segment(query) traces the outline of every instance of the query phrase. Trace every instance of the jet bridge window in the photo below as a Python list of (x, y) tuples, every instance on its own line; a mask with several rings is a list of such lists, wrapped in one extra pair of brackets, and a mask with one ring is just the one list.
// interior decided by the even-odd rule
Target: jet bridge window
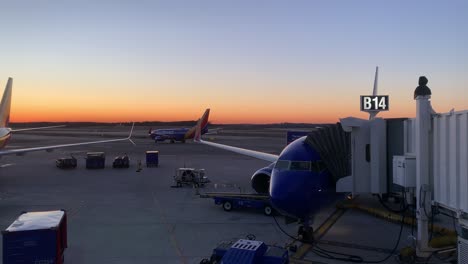
[(311, 167), (311, 165), (310, 161), (292, 161), (291, 163), (290, 170), (301, 171), (309, 171)]

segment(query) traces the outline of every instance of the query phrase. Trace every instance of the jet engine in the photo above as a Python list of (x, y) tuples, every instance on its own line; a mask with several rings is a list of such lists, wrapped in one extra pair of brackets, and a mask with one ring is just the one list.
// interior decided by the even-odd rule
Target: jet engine
[(267, 194), (269, 193), (269, 189), (270, 181), (272, 170), (275, 164), (276, 163), (273, 163), (268, 166), (258, 170), (252, 175), (251, 179), (251, 183), (252, 187), (257, 193), (262, 194)]

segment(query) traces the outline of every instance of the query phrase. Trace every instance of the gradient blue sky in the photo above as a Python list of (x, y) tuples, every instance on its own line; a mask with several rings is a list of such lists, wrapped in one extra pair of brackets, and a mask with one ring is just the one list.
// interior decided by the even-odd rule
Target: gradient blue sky
[(212, 121), (217, 123), (336, 122), (338, 118), (352, 115), (366, 118), (359, 110), (359, 95), (371, 93), (375, 65), (380, 65), (379, 93), (390, 95), (391, 111), (380, 116), (413, 116), (415, 107), (412, 95), (420, 75), (427, 75), (433, 94), (434, 109), (445, 112), (454, 107), (459, 110), (468, 108), (468, 1), (157, 1), (31, 1), (2, 1), (0, 12), (0, 85), (3, 86), (9, 76), (14, 77), (14, 96), (12, 108), (12, 121), (79, 121), (180, 120), (195, 119), (208, 107), (212, 108)]

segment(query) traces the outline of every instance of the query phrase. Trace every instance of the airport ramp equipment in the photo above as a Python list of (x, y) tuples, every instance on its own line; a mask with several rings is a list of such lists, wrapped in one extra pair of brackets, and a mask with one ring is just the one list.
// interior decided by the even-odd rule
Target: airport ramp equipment
[(75, 157), (71, 156), (72, 157), (66, 157), (57, 159), (56, 162), (56, 167), (63, 169), (74, 168), (78, 167), (77, 166), (77, 160)]
[(158, 167), (159, 165), (159, 151), (146, 151), (146, 166), (149, 167)]
[(24, 263), (37, 263), (60, 264), (64, 264), (64, 252), (67, 247), (67, 219), (65, 211), (60, 210), (54, 211), (32, 212), (22, 213), (6, 230), (2, 232), (3, 238), (3, 264)]
[(305, 142), (318, 152), (323, 162), (332, 176), (335, 183), (341, 178), (351, 175), (351, 163), (350, 140), (350, 134), (343, 130), (340, 123), (332, 125), (326, 125), (315, 131), (310, 132), (307, 137)]
[(174, 178), (176, 185), (176, 187), (182, 187), (183, 184), (192, 185), (197, 188), (206, 184), (210, 182), (210, 181), (206, 175), (205, 177), (205, 170), (203, 169), (189, 168), (179, 168), (177, 169), (176, 169)]
[(213, 198), (216, 205), (221, 205), (225, 211), (231, 211), (232, 209), (247, 208), (262, 209), (264, 214), (268, 216), (275, 214), (275, 211), (272, 206), (270, 202), (270, 197), (267, 195), (257, 194), (233, 193), (220, 192), (216, 193), (207, 193), (199, 195), (202, 198)]
[(100, 169), (105, 168), (105, 153), (103, 152), (88, 152), (86, 158), (86, 168), (89, 169)]
[(284, 264), (289, 262), (288, 250), (277, 247), (267, 246), (264, 242), (244, 239), (241, 239), (233, 243), (221, 243), (218, 247), (213, 250), (213, 254), (211, 257), (212, 263), (237, 264)]
[(129, 162), (129, 157), (126, 155), (122, 155), (124, 156), (119, 156), (115, 157), (114, 161), (113, 162), (113, 168), (129, 168), (130, 163)]

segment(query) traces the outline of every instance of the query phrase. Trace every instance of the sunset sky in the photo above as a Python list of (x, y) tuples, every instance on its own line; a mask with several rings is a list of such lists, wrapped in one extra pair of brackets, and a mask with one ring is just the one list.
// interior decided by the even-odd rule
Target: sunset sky
[(14, 78), (11, 122), (41, 121), (83, 121), (110, 122), (155, 120), (162, 121), (194, 120), (201, 116), (206, 108), (211, 108), (210, 121), (216, 123), (337, 122), (340, 117), (354, 116), (366, 118), (367, 114), (360, 112), (359, 95), (372, 93), (375, 65), (380, 67), (379, 94), (390, 95), (390, 112), (380, 113), (381, 117), (415, 116), (413, 93), (420, 75), (427, 75), (432, 93), (432, 103), (437, 112), (468, 109), (468, 1), (332, 1), (328, 0), (292, 1), (222, 1), (218, 0), (208, 1), (75, 1), (20, 0), (0, 2), (0, 89), (4, 88), (9, 76)]

